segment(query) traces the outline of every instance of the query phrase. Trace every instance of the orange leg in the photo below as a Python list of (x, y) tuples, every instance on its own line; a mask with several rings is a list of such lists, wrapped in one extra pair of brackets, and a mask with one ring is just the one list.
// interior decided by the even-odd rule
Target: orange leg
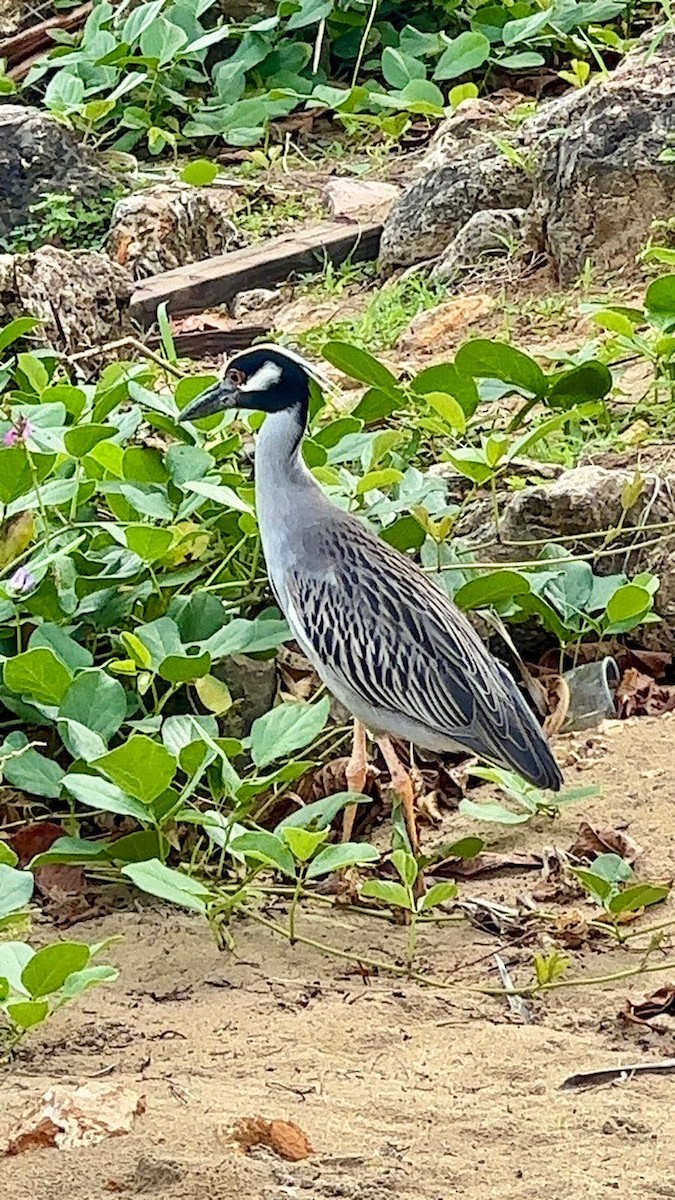
[(412, 782), (408, 773), (398, 758), (390, 740), (386, 735), (377, 739), (377, 743), (382, 753), (390, 775), (392, 787), (401, 800), (404, 818), (412, 853), (417, 857), (419, 850), (419, 841), (414, 804), (414, 790)]
[[(355, 718), (352, 751), (346, 770), (347, 786), (349, 792), (362, 793), (367, 779), (367, 747), (365, 726)], [(357, 806), (353, 804), (346, 807), (343, 814), (342, 841), (347, 842), (351, 838), (357, 810)]]

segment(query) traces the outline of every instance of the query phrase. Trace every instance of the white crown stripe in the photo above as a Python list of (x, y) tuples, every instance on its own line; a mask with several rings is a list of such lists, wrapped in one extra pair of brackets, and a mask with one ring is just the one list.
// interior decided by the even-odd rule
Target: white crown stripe
[(253, 351), (273, 351), (302, 367), (309, 376), (323, 389), (331, 389), (333, 386), (328, 378), (320, 372), (317, 367), (299, 354), (287, 348), (274, 343), (257, 343), (249, 348), (238, 352), (231, 357), (226, 364), (226, 369), (236, 364), (239, 359), (249, 354)]
[(268, 360), (250, 376), (246, 379), (245, 383), (239, 385), (238, 391), (247, 393), (256, 392), (263, 392), (275, 386), (281, 378), (283, 371), (280, 365), (270, 360)]

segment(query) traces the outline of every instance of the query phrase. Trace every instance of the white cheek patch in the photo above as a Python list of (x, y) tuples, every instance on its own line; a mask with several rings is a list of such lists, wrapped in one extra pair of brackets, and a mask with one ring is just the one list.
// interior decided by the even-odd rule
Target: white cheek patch
[[(274, 343), (258, 343), (252, 349), (265, 351), (270, 350), (296, 364), (302, 368), (310, 378), (314, 380), (324, 391), (330, 391), (334, 389), (334, 385), (315, 365), (304, 358), (299, 354), (287, 348)], [(250, 350), (237, 352), (228, 362), (228, 366), (236, 366), (239, 358), (245, 358)], [(245, 384), (242, 390), (246, 391), (254, 389), (251, 387), (252, 379), (257, 379), (260, 372), (256, 372), (255, 376)], [(275, 366), (270, 360), (260, 371)], [(256, 390), (262, 390), (256, 385)]]
[(281, 378), (282, 374), (282, 369), (279, 365), (269, 359), (252, 375), (243, 384), (239, 385), (238, 390), (245, 393), (254, 392), (262, 392), (271, 388), (277, 384)]

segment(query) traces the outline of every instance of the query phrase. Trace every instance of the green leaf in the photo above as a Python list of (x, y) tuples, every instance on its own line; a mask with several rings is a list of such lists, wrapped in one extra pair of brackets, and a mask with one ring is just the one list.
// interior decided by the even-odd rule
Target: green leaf
[(47, 647), (39, 647), (34, 649), (30, 649), (6, 661), (4, 669), (4, 683), (12, 691), (39, 704), (50, 706), (59, 704), (62, 700), (72, 682), (73, 676), (68, 667)]
[(571, 868), (571, 872), (577, 877), (584, 888), (592, 893), (602, 901), (606, 900), (612, 893), (613, 889), (612, 884), (591, 870), (583, 868)]
[(143, 862), (153, 858), (164, 859), (169, 851), (170, 847), (166, 838), (156, 829), (147, 829), (126, 835), (106, 844), (106, 857), (114, 862), (135, 863)]
[(369, 472), (358, 481), (355, 491), (355, 495), (363, 495), (372, 490), (383, 490), (399, 484), (404, 478), (403, 472), (394, 468), (384, 468)]
[(329, 846), (317, 854), (310, 864), (307, 871), (307, 878), (315, 878), (356, 865), (363, 865), (377, 861), (379, 857), (378, 851), (372, 845), (365, 843), (357, 843), (345, 842), (335, 845)]
[(478, 803), (466, 798), (460, 800), (459, 810), (462, 814), (482, 821), (510, 825), (515, 825), (523, 823), (530, 819), (532, 813), (516, 813), (497, 803)]
[(459, 588), (455, 594), (454, 601), (463, 610), (476, 609), (511, 600), (515, 596), (526, 594), (531, 590), (528, 578), (519, 572), (506, 569), (493, 571), (488, 574), (471, 580)]
[(145, 562), (152, 563), (162, 558), (169, 550), (173, 542), (173, 532), (169, 529), (149, 525), (139, 524), (137, 525), (127, 525), (125, 529), (125, 535), (127, 546)]
[(394, 88), (401, 89), (412, 79), (421, 79), (426, 78), (426, 68), (420, 60), (404, 53), (399, 49), (388, 46), (384, 50), (382, 56), (382, 73), (387, 83)]
[(393, 881), (375, 880), (368, 880), (361, 887), (360, 892), (361, 898), (373, 898), (381, 901), (391, 907), (411, 910), (411, 899), (408, 889), (401, 884)]
[(102, 756), (106, 753), (107, 748), (106, 744), (101, 736), (78, 721), (60, 718), (57, 722), (58, 731), (67, 750), (74, 759), (80, 759), (89, 763)]
[(279, 620), (260, 616), (252, 620), (241, 618), (234, 618), (226, 625), (200, 644), (201, 650), (209, 653), (214, 660), (233, 654), (252, 654), (276, 648), (291, 637), (291, 632), (285, 620)]
[(176, 761), (165, 747), (144, 734), (133, 734), (125, 743), (94, 762), (94, 766), (106, 774), (110, 780), (125, 792), (148, 806), (170, 786), (176, 773)]
[(567, 409), (576, 404), (601, 399), (611, 391), (613, 382), (611, 372), (602, 362), (588, 362), (573, 368), (561, 376), (552, 386), (547, 397), (549, 407)]
[(195, 681), (195, 689), (202, 705), (216, 715), (224, 715), (232, 706), (232, 697), (229, 689), (225, 683), (214, 675), (209, 674)]
[(211, 656), (207, 653), (199, 655), (171, 655), (162, 660), (159, 666), (159, 673), (162, 678), (174, 685), (178, 685), (195, 681), (209, 674), (211, 667)]
[(59, 713), (60, 718), (72, 720), (100, 735), (106, 743), (120, 728), (126, 716), (126, 696), (123, 686), (100, 668), (93, 668), (82, 672), (75, 678), (63, 697)]
[(325, 843), (328, 833), (326, 829), (314, 832), (300, 827), (286, 826), (282, 833), (282, 838), (297, 861), (304, 863), (311, 859), (319, 846)]
[(645, 907), (661, 902), (668, 897), (670, 890), (668, 886), (656, 886), (648, 884), (637, 884), (625, 889), (609, 901), (608, 908), (614, 915), (623, 912), (633, 912)]
[(120, 639), (124, 648), (139, 669), (146, 670), (152, 666), (152, 658), (149, 650), (136, 635), (127, 631), (120, 633)]
[(645, 298), (645, 307), (652, 320), (662, 328), (666, 328), (675, 323), (675, 274), (662, 276), (651, 283), (647, 290)]
[(116, 981), (119, 976), (119, 972), (116, 968), (106, 965), (94, 965), (71, 973), (64, 982), (62, 990), (62, 996), (64, 1000), (70, 1000), (96, 986)]
[[(27, 749), (19, 756), (8, 760), (3, 767), (4, 778), (15, 787), (32, 795), (55, 799), (59, 798), (61, 791), (61, 782), (65, 773), (58, 763), (41, 754), (32, 747)], [(6, 751), (19, 748), (21, 744), (26, 745), (25, 735), (16, 733), (8, 737), (0, 750), (0, 754)]]
[(231, 487), (224, 485), (219, 485), (203, 480), (186, 481), (182, 486), (184, 490), (197, 494), (211, 500), (224, 507), (228, 508), (254, 516), (255, 512), (252, 505), (239, 496)]
[(121, 873), (131, 879), (138, 888), (152, 895), (197, 912), (205, 913), (211, 896), (210, 890), (196, 880), (177, 870), (167, 867), (158, 860), (154, 859), (139, 863), (129, 863), (122, 868)]
[(431, 391), (424, 394), (426, 401), (442, 418), (444, 422), (452, 428), (464, 434), (466, 427), (466, 420), (464, 411), (458, 400), (446, 393)]
[(482, 451), (468, 447), (459, 449), (452, 453), (448, 453), (447, 457), (452, 466), (461, 474), (479, 485), (484, 484), (493, 474), (492, 469), (488, 464)]
[(279, 870), (291, 878), (295, 877), (295, 863), (291, 852), (281, 839), (266, 831), (246, 832), (230, 841), (229, 849), (234, 853), (241, 854), (246, 858), (272, 867)]
[(93, 666), (93, 657), (88, 649), (80, 644), (61, 627), (51, 622), (45, 622), (33, 631), (29, 640), (28, 649), (45, 647), (53, 651), (72, 672)]
[(188, 36), (181, 27), (173, 23), (163, 16), (158, 16), (144, 31), (140, 40), (140, 47), (143, 56), (147, 58), (156, 58), (161, 66), (171, 63), (181, 49), (188, 44)]
[(652, 595), (647, 589), (634, 583), (628, 583), (619, 587), (610, 598), (606, 607), (605, 614), (607, 619), (617, 632), (624, 632), (638, 624), (645, 614), (651, 610), (653, 603)]
[(12, 991), (27, 994), (21, 980), (22, 973), (27, 964), (33, 956), (35, 952), (31, 946), (25, 943), (14, 941), (0, 942), (0, 978), (7, 979)]
[(19, 860), (17, 855), (13, 849), (4, 841), (0, 841), (0, 865), (6, 865), (11, 867), (15, 867)]
[(31, 871), (46, 865), (76, 864), (87, 863), (93, 860), (107, 857), (107, 847), (105, 843), (91, 841), (77, 837), (64, 836), (56, 839), (49, 849), (36, 856), (29, 864)]
[(49, 1003), (46, 999), (39, 1001), (17, 1001), (7, 1004), (5, 1010), (10, 1019), (21, 1029), (29, 1029), (41, 1023), (49, 1015)]
[(315, 740), (327, 723), (330, 709), (330, 697), (325, 697), (316, 704), (310, 704), (299, 701), (288, 701), (272, 709), (254, 722), (251, 733), (251, 753), (254, 763), (259, 767), (266, 766), (277, 759), (305, 747)]
[(451, 858), (469, 859), (478, 856), (484, 848), (485, 844), (484, 839), (477, 837), (469, 836), (460, 839), (453, 843), (448, 843), (444, 844), (440, 847), (439, 851), (434, 853), (434, 860), (439, 861)]
[(416, 881), (418, 874), (418, 869), (416, 860), (414, 856), (405, 850), (401, 849), (397, 849), (392, 853), (391, 858), (392, 863), (402, 881), (408, 888), (412, 888)]
[(330, 15), (334, 7), (334, 0), (301, 0), (299, 9), (291, 16), (286, 25), (287, 30), (293, 30), (316, 24)]
[(64, 435), (64, 445), (69, 454), (78, 459), (84, 458), (100, 442), (113, 437), (117, 431), (113, 426), (98, 424), (85, 424), (68, 429)]
[(455, 79), (482, 66), (488, 59), (490, 55), (490, 43), (485, 35), (481, 33), (467, 31), (450, 41), (440, 58), (434, 72), (434, 79), (439, 80)]
[(24, 908), (29, 902), (33, 894), (34, 880), (30, 872), (17, 869), (0, 862), (0, 919)]
[(73, 773), (64, 777), (63, 786), (82, 804), (94, 809), (133, 817), (142, 824), (146, 824), (152, 820), (152, 814), (147, 807), (121, 790), (118, 786), (97, 776)]
[(322, 356), (334, 366), (348, 376), (377, 389), (393, 398), (404, 400), (401, 390), (395, 377), (389, 369), (366, 351), (344, 342), (329, 341), (322, 348)]
[(88, 945), (75, 942), (60, 942), (37, 951), (24, 968), (21, 979), (23, 986), (33, 999), (38, 999), (58, 991), (62, 986), (65, 980), (72, 972), (84, 969), (90, 961), (90, 950)]
[(218, 175), (220, 169), (218, 164), (207, 159), (197, 159), (185, 165), (180, 173), (180, 180), (189, 185), (198, 187), (211, 185)]
[(509, 345), (495, 340), (483, 339), (475, 339), (464, 344), (456, 354), (455, 365), (459, 371), (475, 378), (494, 378), (529, 393), (539, 396), (545, 395), (547, 388), (547, 381), (540, 367), (529, 355)]
[(356, 792), (344, 792), (333, 794), (319, 800), (303, 806), (283, 819), (275, 828), (275, 833), (279, 833), (288, 827), (307, 828), (311, 825), (315, 825), (317, 829), (328, 829), (340, 811), (350, 804), (371, 803), (371, 797)]
[(15, 341), (29, 333), (41, 323), (36, 318), (30, 317), (18, 317), (4, 325), (0, 331), (0, 355)]
[(441, 882), (432, 886), (424, 895), (421, 899), (418, 905), (418, 911), (422, 912), (427, 911), (456, 897), (458, 893), (458, 888), (456, 884), (449, 882)]
[(158, 670), (160, 665), (167, 657), (183, 655), (185, 651), (178, 627), (175, 621), (168, 617), (162, 617), (138, 628), (136, 634), (141, 644), (145, 646), (151, 657), (151, 664), (154, 670)]

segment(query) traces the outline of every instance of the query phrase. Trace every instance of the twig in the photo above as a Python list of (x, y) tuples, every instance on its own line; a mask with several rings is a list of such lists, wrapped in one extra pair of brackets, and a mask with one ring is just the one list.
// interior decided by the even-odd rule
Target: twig
[(560, 1086), (561, 1090), (568, 1090), (590, 1086), (619, 1079), (627, 1083), (632, 1075), (640, 1073), (666, 1074), (675, 1072), (675, 1059), (671, 1058), (652, 1062), (648, 1062), (616, 1067), (604, 1068), (574, 1074), (566, 1078)]
[(71, 364), (89, 359), (101, 354), (128, 348), (133, 348), (141, 355), (152, 361), (168, 372), (180, 379), (186, 375), (186, 371), (181, 371), (145, 345), (138, 339), (131, 335), (121, 339), (69, 355), (62, 352), (57, 355), (64, 361)]

